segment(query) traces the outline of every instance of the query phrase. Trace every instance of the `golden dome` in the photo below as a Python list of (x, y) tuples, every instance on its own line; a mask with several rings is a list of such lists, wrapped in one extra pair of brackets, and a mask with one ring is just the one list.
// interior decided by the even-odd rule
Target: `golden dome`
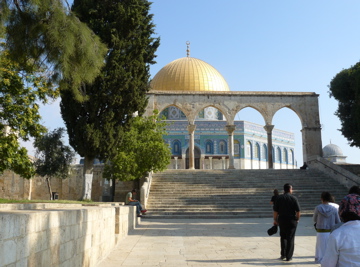
[(213, 67), (207, 63), (199, 59), (188, 57), (184, 57), (171, 62), (164, 67), (156, 74), (151, 82), (151, 90), (162, 91), (230, 91), (227, 83), (221, 74)]

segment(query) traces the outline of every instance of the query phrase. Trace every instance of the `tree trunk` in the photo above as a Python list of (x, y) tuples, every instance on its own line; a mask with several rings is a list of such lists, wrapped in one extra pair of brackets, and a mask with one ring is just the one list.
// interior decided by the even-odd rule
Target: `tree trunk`
[(91, 200), (92, 178), (93, 180), (93, 167), (94, 157), (90, 157), (86, 156), (84, 158), (84, 168), (83, 172), (84, 176), (83, 183), (83, 200)]
[(51, 178), (47, 177), (46, 180), (48, 187), (50, 198), (50, 200), (53, 200), (52, 192), (51, 188), (50, 179)]
[(33, 176), (29, 181), (29, 189), (28, 200), (31, 200), (32, 196), (32, 184)]
[(115, 200), (115, 191), (116, 187), (115, 189), (116, 185), (116, 179), (113, 178), (112, 181), (112, 186), (111, 190), (112, 198), (112, 202), (116, 201)]

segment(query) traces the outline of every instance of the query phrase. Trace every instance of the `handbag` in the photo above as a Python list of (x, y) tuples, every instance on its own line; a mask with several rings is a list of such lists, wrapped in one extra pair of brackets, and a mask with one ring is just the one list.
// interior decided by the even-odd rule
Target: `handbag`
[(278, 227), (277, 225), (273, 225), (272, 227), (267, 230), (267, 232), (269, 236), (273, 235), (277, 233)]

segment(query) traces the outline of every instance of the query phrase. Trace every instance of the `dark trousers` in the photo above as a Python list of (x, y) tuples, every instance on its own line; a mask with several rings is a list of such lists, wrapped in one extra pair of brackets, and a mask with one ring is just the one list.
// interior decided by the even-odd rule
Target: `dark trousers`
[(294, 246), (295, 234), (297, 226), (297, 221), (294, 219), (287, 218), (283, 218), (279, 217), (278, 221), (280, 229), (281, 254), (281, 257), (285, 257), (287, 259), (291, 259), (293, 255), (294, 250)]

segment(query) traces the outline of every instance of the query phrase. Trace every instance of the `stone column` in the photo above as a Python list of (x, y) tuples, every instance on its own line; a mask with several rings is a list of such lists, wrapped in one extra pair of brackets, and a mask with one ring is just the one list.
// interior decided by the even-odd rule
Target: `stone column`
[(201, 155), (200, 162), (200, 169), (205, 169), (205, 156), (203, 155)]
[(180, 169), (186, 169), (186, 154), (182, 154), (182, 158), (180, 164)]
[(272, 145), (272, 131), (274, 127), (274, 125), (267, 125), (263, 127), (267, 133), (268, 149), (268, 167), (269, 169), (273, 169), (273, 162)]
[(227, 168), (231, 169), (235, 169), (234, 164), (234, 137), (233, 139), (235, 128), (237, 126), (233, 125), (226, 125), (226, 129), (228, 133), (229, 137), (228, 136), (229, 148), (229, 167)]
[(177, 163), (178, 157), (174, 157), (175, 161), (175, 169), (178, 169), (178, 161)]
[(225, 157), (222, 157), (222, 169), (226, 169), (226, 166)]
[(189, 124), (187, 128), (189, 133), (189, 169), (195, 169), (194, 164), (194, 134), (196, 127), (197, 126), (193, 124)]
[(212, 162), (213, 158), (214, 157), (209, 157), (209, 161), (210, 169), (213, 169), (213, 160)]
[[(317, 156), (321, 156), (322, 158), (322, 147), (321, 130), (321, 126), (314, 127), (310, 127), (304, 126), (302, 130), (301, 129), (302, 134), (303, 148), (303, 158), (304, 162), (307, 162), (309, 157)], [(303, 162), (299, 164), (302, 166)]]

